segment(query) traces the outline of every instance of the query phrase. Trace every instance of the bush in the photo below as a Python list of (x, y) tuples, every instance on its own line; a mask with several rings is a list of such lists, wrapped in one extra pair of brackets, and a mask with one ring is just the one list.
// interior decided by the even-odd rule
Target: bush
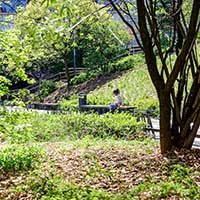
[(103, 75), (102, 71), (100, 70), (96, 70), (92, 71), (88, 71), (80, 73), (78, 76), (73, 77), (70, 81), (70, 85), (76, 85), (87, 81), (92, 79), (93, 78), (97, 77), (98, 76)]
[[(142, 122), (138, 122), (136, 118), (129, 114), (125, 113), (107, 114), (100, 116), (96, 114), (73, 113), (69, 114), (57, 114), (53, 115), (37, 113), (19, 113), (14, 115), (17, 122), (11, 120), (15, 119), (9, 115), (13, 114), (8, 114), (9, 116), (3, 118), (9, 119), (9, 123), (8, 132), (4, 131), (0, 137), (5, 140), (9, 141), (13, 143), (21, 143), (33, 141), (39, 141), (60, 140), (66, 137), (74, 138), (75, 139), (89, 135), (97, 137), (109, 137), (111, 136), (117, 138), (123, 137), (126, 138), (132, 138), (139, 137), (140, 134), (137, 134), (144, 128), (145, 124)], [(2, 125), (6, 126), (7, 122), (3, 120)]]
[(120, 71), (130, 69), (135, 67), (135, 66), (144, 64), (144, 59), (142, 55), (138, 54), (139, 55), (130, 55), (121, 59), (115, 63), (110, 66), (110, 70), (113, 71)]
[(39, 91), (39, 96), (42, 98), (47, 96), (51, 93), (57, 88), (57, 84), (55, 82), (48, 80), (42, 80), (40, 84)]
[(83, 72), (77, 76), (76, 76), (70, 80), (70, 85), (76, 85), (87, 81), (91, 79), (99, 76), (108, 75), (114, 72), (119, 71), (127, 70), (135, 67), (135, 66), (144, 64), (144, 59), (142, 55), (138, 54), (139, 55), (130, 55), (122, 58), (114, 63), (109, 63), (106, 65), (104, 65), (97, 69), (91, 69), (90, 71), (84, 72)]
[(59, 106), (61, 110), (68, 111), (77, 111), (78, 109), (78, 97), (79, 96), (76, 95), (72, 96), (59, 102)]
[(35, 167), (36, 166), (41, 162), (41, 158), (45, 157), (44, 156), (44, 151), (41, 147), (37, 146), (32, 146), (16, 145), (12, 145), (3, 149), (0, 153), (0, 168), (7, 172), (7, 171), (11, 171), (28, 170)]
[(70, 85), (76, 85), (84, 82), (88, 80), (88, 78), (89, 78), (87, 73), (85, 72), (80, 73), (78, 76), (73, 77), (70, 81)]
[[(29, 113), (23, 112), (25, 113), (19, 112), (10, 112), (12, 113), (7, 112), (6, 111), (0, 120), (0, 139), (8, 141), (12, 143), (23, 143), (33, 141), (35, 140), (32, 130), (32, 124), (27, 122), (30, 115)], [(34, 116), (34, 114), (33, 114), (30, 116)]]

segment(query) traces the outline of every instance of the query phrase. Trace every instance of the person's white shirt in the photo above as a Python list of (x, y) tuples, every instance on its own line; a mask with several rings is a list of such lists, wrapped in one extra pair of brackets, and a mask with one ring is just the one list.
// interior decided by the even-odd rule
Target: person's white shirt
[(116, 96), (116, 102), (118, 105), (122, 105), (122, 98), (120, 94), (119, 94), (117, 95)]

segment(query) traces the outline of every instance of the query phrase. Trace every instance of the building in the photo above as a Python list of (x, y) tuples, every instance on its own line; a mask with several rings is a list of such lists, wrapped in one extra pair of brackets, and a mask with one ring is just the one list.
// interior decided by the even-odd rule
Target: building
[(25, 7), (27, 4), (27, 0), (15, 0), (5, 1), (5, 0), (0, 3), (0, 31), (4, 31), (10, 29), (14, 27), (14, 19), (16, 12), (17, 8), (20, 7)]
[(25, 7), (27, 4), (27, 0), (11, 0), (9, 1), (2, 1), (0, 5), (1, 11), (3, 13), (10, 13), (15, 14), (18, 7)]

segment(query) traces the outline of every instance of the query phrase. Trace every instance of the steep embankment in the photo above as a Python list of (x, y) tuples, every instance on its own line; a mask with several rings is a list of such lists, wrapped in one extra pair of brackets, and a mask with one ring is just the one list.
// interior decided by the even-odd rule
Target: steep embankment
[(126, 71), (116, 72), (110, 75), (107, 75), (95, 78), (84, 83), (73, 86), (70, 86), (68, 89), (65, 85), (61, 87), (52, 93), (44, 99), (44, 102), (49, 103), (54, 103), (59, 101), (63, 99), (64, 98), (82, 93), (88, 94), (89, 93), (96, 90), (98, 88), (103, 86), (107, 83), (114, 80), (118, 79), (123, 76), (130, 72), (130, 70), (124, 70)]
[[(118, 88), (120, 89), (124, 104), (127, 105), (133, 105), (142, 109), (148, 109), (154, 108), (158, 106), (158, 102), (155, 90), (148, 74), (147, 70), (145, 66), (139, 66), (131, 70), (129, 70), (113, 73), (112, 75), (99, 77), (94, 79), (70, 88), (63, 87), (57, 90), (45, 99), (45, 102), (51, 102), (55, 103), (63, 100), (70, 96), (76, 95), (80, 93), (84, 93), (88, 95), (87, 100), (89, 104), (94, 104), (109, 105), (112, 101), (112, 93), (113, 89)], [(78, 103), (77, 97), (72, 99), (76, 103)], [(66, 102), (68, 106), (69, 103)]]

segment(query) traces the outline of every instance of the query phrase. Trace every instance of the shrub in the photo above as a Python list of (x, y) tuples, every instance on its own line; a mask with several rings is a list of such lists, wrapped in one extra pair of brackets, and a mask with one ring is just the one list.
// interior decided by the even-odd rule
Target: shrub
[(19, 112), (10, 112), (12, 113), (7, 112), (6, 111), (0, 120), (0, 139), (2, 140), (6, 140), (12, 143), (21, 143), (33, 141), (35, 140), (32, 130), (32, 126), (31, 123), (28, 123), (28, 119), (30, 116), (34, 116), (34, 114), (30, 115), (29, 113), (23, 112), (25, 113)]
[(57, 87), (56, 83), (52, 81), (48, 80), (42, 80), (40, 84), (39, 91), (39, 96), (42, 97), (42, 98), (47, 96), (54, 91)]
[[(74, 138), (78, 138), (83, 137), (87, 135), (92, 135), (96, 137), (109, 137), (111, 136), (117, 138), (123, 137), (127, 138), (131, 138), (140, 137), (138, 133), (144, 128), (145, 124), (142, 122), (138, 122), (136, 118), (131, 115), (127, 113), (106, 114), (101, 116), (94, 114), (75, 113), (67, 114), (57, 114), (53, 115), (37, 113), (20, 113), (14, 114), (17, 122), (15, 122), (13, 117), (5, 117), (9, 119), (9, 122), (2, 120), (2, 124), (8, 129), (8, 132), (4, 131), (0, 137), (4, 139), (13, 143), (21, 143), (33, 141), (39, 141), (60, 140), (66, 137)], [(10, 123), (8, 127), (6, 125)]]
[(41, 162), (41, 158), (45, 157), (44, 156), (44, 151), (41, 147), (37, 146), (11, 145), (2, 150), (0, 153), (0, 168), (1, 168), (5, 171), (12, 171), (27, 170), (32, 168), (36, 166)]
[(79, 96), (76, 95), (72, 96), (59, 102), (59, 106), (61, 110), (68, 111), (77, 111), (78, 109), (78, 97)]
[(88, 78), (91, 78), (89, 77), (88, 76), (87, 72), (83, 72), (81, 73), (77, 76), (73, 77), (70, 81), (70, 85), (76, 85), (84, 82), (88, 80)]
[(130, 69), (135, 67), (135, 66), (144, 64), (144, 59), (142, 55), (138, 54), (139, 55), (130, 55), (121, 59), (115, 63), (114, 63), (110, 66), (110, 70), (113, 71), (120, 71)]

